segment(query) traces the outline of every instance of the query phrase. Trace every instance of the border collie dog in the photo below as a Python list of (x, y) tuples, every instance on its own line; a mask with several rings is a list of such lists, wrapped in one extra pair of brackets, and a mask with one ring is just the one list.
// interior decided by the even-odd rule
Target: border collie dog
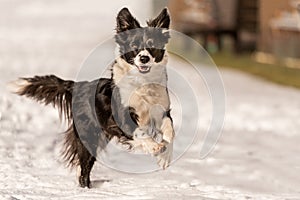
[(167, 86), (167, 54), (165, 47), (170, 37), (169, 33), (170, 17), (166, 8), (154, 19), (147, 21), (147, 27), (141, 27), (139, 23), (131, 14), (127, 8), (123, 8), (118, 14), (115, 39), (119, 49), (119, 54), (111, 66), (111, 77), (88, 82), (89, 81), (76, 82), (69, 80), (62, 80), (54, 75), (42, 76), (35, 76), (31, 78), (20, 78), (16, 83), (17, 88), (15, 92), (33, 99), (45, 104), (51, 104), (58, 108), (61, 117), (67, 120), (69, 127), (66, 131), (63, 152), (63, 156), (68, 165), (77, 169), (78, 180), (81, 187), (90, 187), (90, 173), (97, 156), (97, 152), (105, 149), (108, 142), (114, 138), (129, 151), (138, 150), (157, 157), (158, 165), (165, 169), (169, 164), (171, 159), (174, 136), (173, 122), (170, 113), (170, 101)]

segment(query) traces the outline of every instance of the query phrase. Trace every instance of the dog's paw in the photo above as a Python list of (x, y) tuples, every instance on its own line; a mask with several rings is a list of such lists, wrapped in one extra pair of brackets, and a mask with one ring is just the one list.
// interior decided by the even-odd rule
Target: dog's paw
[(122, 148), (128, 151), (134, 150), (133, 149), (133, 144), (129, 141), (124, 142), (120, 143), (122, 144)]
[(165, 169), (170, 165), (172, 157), (173, 149), (173, 143), (166, 143), (168, 144), (164, 145), (165, 149), (166, 150), (156, 155), (157, 159), (157, 164), (163, 169)]
[(142, 127), (135, 129), (134, 134), (133, 132), (133, 137), (136, 139), (145, 139), (150, 137), (149, 133), (148, 135), (148, 130), (145, 128), (140, 128)]
[(149, 154), (156, 155), (161, 153), (165, 151), (166, 149), (165, 144), (163, 143), (158, 143), (152, 139), (148, 141), (143, 143), (144, 152), (145, 151), (149, 153)]
[(123, 148), (127, 150), (129, 150), (133, 148), (133, 146), (128, 138), (124, 137), (120, 137), (118, 142), (121, 143)]
[(162, 143), (163, 141), (163, 135), (161, 131), (156, 130), (153, 135), (152, 137), (154, 141), (158, 143)]
[(134, 140), (125, 141), (127, 142), (122, 144), (126, 145), (126, 144), (130, 146), (129, 150), (137, 152), (139, 151), (148, 154), (154, 155), (154, 156), (161, 153), (165, 151), (166, 148), (164, 143), (159, 143), (155, 142), (152, 138), (139, 139), (135, 138)]

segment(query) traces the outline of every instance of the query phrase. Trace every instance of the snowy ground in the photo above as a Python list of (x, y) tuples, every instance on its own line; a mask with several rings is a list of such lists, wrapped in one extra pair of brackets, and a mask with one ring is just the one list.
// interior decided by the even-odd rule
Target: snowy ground
[[(299, 153), (300, 129), (300, 91), (270, 83), (242, 73), (221, 69), (227, 95), (226, 120), (222, 135), (213, 153), (203, 160), (199, 159), (199, 145), (195, 144), (185, 155), (165, 171), (138, 175), (119, 172), (103, 166), (97, 163), (92, 173), (93, 189), (82, 189), (76, 185), (75, 174), (64, 167), (59, 158), (60, 144), (63, 134), (64, 126), (59, 123), (56, 110), (50, 107), (43, 107), (32, 101), (10, 94), (5, 87), (5, 83), (20, 76), (29, 76), (53, 73), (65, 78), (74, 78), (82, 62), (92, 48), (110, 34), (114, 28), (115, 13), (122, 7), (122, 1), (111, 1), (110, 5), (101, 5), (100, 1), (93, 0), (88, 2), (81, 0), (75, 2), (66, 0), (43, 1), (33, 0), (26, 1), (16, 0), (1, 0), (0, 5), (0, 69), (0, 145), (0, 199), (194, 199), (300, 199), (300, 157)], [(143, 18), (149, 14), (140, 9), (138, 1), (131, 1), (131, 7), (137, 15)], [(210, 105), (204, 103), (202, 113)], [(202, 122), (206, 123), (210, 120), (204, 118)]]

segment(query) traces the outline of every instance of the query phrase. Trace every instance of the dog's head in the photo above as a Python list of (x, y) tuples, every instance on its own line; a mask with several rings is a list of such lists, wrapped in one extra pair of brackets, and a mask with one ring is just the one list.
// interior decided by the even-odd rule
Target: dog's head
[(123, 8), (118, 14), (117, 19), (117, 25), (116, 29), (117, 33), (115, 39), (120, 49), (121, 58), (131, 65), (136, 67), (140, 73), (146, 73), (150, 71), (152, 66), (156, 63), (159, 63), (163, 60), (165, 52), (165, 46), (168, 42), (170, 36), (168, 31), (170, 23), (170, 17), (166, 8), (162, 10), (160, 14), (155, 18), (151, 20), (147, 21), (147, 27), (141, 27), (139, 23), (132, 15), (127, 8)]

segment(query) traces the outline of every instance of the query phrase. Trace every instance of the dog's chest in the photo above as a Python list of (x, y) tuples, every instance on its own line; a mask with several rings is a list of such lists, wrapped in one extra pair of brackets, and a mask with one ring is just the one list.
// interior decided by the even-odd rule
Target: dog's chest
[(134, 108), (136, 113), (139, 117), (139, 125), (147, 125), (150, 118), (156, 116), (150, 116), (150, 112), (152, 107), (159, 105), (164, 111), (169, 110), (170, 103), (167, 88), (167, 79), (166, 68), (162, 66), (154, 66), (149, 73), (143, 74), (134, 69), (130, 70), (119, 79), (117, 83), (119, 90), (121, 98), (121, 102), (125, 107), (129, 106)]

